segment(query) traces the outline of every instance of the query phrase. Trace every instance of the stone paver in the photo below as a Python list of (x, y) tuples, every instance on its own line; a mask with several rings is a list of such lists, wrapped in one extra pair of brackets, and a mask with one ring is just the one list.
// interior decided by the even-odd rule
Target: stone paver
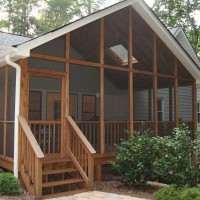
[(78, 194), (77, 194), (70, 196), (56, 198), (50, 199), (48, 200), (149, 200), (147, 199), (146, 199), (134, 197), (123, 195), (116, 194), (112, 193), (101, 192), (97, 191), (93, 191), (91, 192), (86, 192)]

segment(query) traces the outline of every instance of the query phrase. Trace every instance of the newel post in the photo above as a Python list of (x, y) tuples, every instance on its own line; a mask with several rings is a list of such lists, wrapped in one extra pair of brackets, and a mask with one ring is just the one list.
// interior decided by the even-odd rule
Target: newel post
[(35, 187), (36, 191), (36, 197), (38, 200), (42, 199), (42, 159), (35, 157), (35, 168), (36, 166), (35, 171), (35, 175), (36, 187), (35, 185), (36, 189)]
[(93, 190), (94, 186), (94, 158), (92, 154), (89, 154), (88, 157), (88, 188), (89, 190)]

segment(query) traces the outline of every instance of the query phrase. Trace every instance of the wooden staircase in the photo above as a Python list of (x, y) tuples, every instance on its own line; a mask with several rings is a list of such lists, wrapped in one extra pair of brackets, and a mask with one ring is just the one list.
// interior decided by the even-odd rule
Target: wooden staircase
[(28, 124), (23, 116), (19, 116), (20, 140), (21, 140), (20, 151), (20, 162), (21, 176), (29, 193), (36, 196), (37, 199), (45, 199), (69, 195), (86, 191), (93, 188), (94, 178), (94, 155), (96, 152), (73, 120), (70, 116), (67, 116), (66, 119), (67, 128), (69, 145), (67, 147), (67, 151), (68, 159), (64, 158), (57, 158), (50, 156), (45, 156), (41, 149), (32, 132)]
[(74, 165), (71, 159), (45, 159), (43, 160), (42, 171), (42, 198), (45, 199), (69, 195), (73, 194), (87, 191), (87, 186), (84, 180), (81, 176), (78, 170)]

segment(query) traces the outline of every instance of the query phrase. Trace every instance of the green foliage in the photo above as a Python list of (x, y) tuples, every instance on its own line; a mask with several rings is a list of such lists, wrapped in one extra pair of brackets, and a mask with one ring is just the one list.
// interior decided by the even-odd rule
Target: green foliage
[(166, 187), (165, 187), (161, 189), (154, 193), (154, 196), (155, 200), (200, 200), (200, 186), (195, 187), (191, 188), (187, 188), (181, 189), (183, 190), (178, 189), (176, 185), (171, 185)]
[(140, 185), (145, 185), (148, 180), (152, 177), (154, 169), (153, 163), (157, 156), (157, 152), (158, 150), (154, 140), (151, 136), (151, 132), (146, 131), (142, 133), (135, 133), (133, 138), (132, 136), (127, 142), (126, 140), (122, 140), (120, 145), (116, 145), (118, 152), (118, 153), (114, 155), (116, 160), (119, 162), (113, 162), (111, 163), (114, 170), (117, 174), (121, 176), (121, 181), (126, 184), (128, 185), (132, 184), (142, 186)]
[(165, 187), (161, 189), (154, 193), (154, 196), (155, 200), (181, 200), (180, 197), (181, 191), (178, 189), (177, 188), (175, 185), (172, 185)]
[(186, 0), (175, 0), (177, 1), (171, 0), (155, 0), (152, 8), (157, 15), (163, 22), (167, 27), (174, 27), (178, 25), (182, 27), (190, 41), (193, 47), (197, 54), (200, 54), (200, 33), (199, 35), (200, 29), (200, 25), (196, 20), (195, 12), (200, 11), (200, 1), (198, 0), (192, 0), (194, 1)]
[(0, 175), (0, 194), (3, 195), (19, 195), (20, 193), (20, 184), (18, 179), (13, 176), (13, 174), (9, 173), (3, 173), (1, 174)]
[(190, 132), (187, 126), (183, 124), (178, 126), (179, 127), (174, 129), (172, 137), (159, 137), (154, 139), (157, 141), (158, 148), (160, 149), (160, 153), (159, 158), (157, 162), (155, 162), (155, 171), (161, 179), (162, 182), (169, 184), (177, 184), (177, 185), (182, 187), (187, 184), (192, 185), (196, 185), (196, 183), (195, 176), (196, 176), (192, 161), (193, 145), (192, 141), (190, 137)]
[(168, 184), (175, 184), (179, 187), (183, 187), (186, 185), (191, 186), (195, 186), (199, 183), (200, 177), (200, 137), (198, 136), (196, 140), (192, 140), (188, 128), (184, 123), (175, 128), (172, 133), (172, 136), (158, 137), (151, 137), (151, 133), (147, 131), (140, 133), (130, 133), (130, 139), (126, 141), (127, 140), (122, 140), (120, 145), (116, 145), (118, 152), (114, 156), (118, 162), (113, 162), (112, 166), (115, 172), (120, 176), (122, 182), (128, 185), (134, 184), (135, 185), (145, 185), (147, 181), (151, 179), (153, 174), (157, 174), (160, 182)]

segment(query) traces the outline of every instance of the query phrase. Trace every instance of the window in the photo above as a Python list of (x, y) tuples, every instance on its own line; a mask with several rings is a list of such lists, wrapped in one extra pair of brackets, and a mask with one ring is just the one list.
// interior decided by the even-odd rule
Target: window
[(42, 98), (41, 92), (37, 91), (30, 91), (29, 96), (29, 120), (41, 120), (41, 96)]
[(82, 120), (97, 120), (95, 119), (96, 117), (96, 96), (94, 95), (83, 95), (82, 102)]
[(61, 102), (59, 101), (54, 101), (54, 120), (60, 120), (61, 118)]
[(199, 125), (200, 123), (200, 102), (198, 102), (197, 105), (197, 121)]
[(164, 100), (160, 99), (157, 101), (158, 105), (158, 111), (157, 109), (158, 115), (158, 121), (164, 121)]
[[(127, 49), (122, 45), (121, 44), (114, 46), (107, 49), (107, 54), (120, 65), (123, 66), (128, 65), (128, 53)], [(132, 55), (132, 61), (133, 63), (137, 63), (138, 62)]]

